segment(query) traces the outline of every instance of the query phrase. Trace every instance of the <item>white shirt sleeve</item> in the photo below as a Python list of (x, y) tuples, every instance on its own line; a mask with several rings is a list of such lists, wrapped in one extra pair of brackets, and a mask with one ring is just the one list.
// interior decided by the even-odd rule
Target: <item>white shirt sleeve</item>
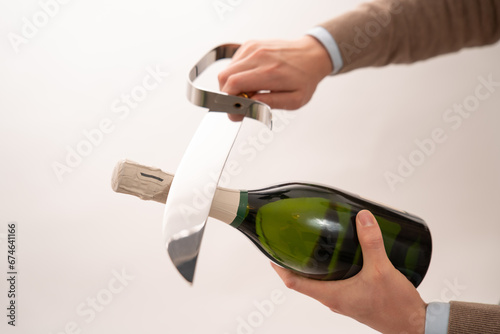
[(450, 309), (450, 304), (442, 302), (432, 302), (428, 304), (426, 311), (425, 330), (425, 334), (447, 334), (448, 330), (448, 326)]

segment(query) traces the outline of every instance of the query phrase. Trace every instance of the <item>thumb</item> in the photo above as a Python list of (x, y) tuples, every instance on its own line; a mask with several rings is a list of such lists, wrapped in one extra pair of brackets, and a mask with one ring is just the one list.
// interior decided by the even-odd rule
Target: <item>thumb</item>
[(356, 223), (358, 238), (361, 246), (363, 258), (363, 267), (368, 268), (373, 267), (389, 261), (386, 253), (380, 228), (374, 216), (367, 210), (361, 210), (356, 217)]
[(234, 114), (232, 114), (228, 113), (228, 116), (231, 121), (236, 122), (242, 121), (244, 119), (244, 115)]

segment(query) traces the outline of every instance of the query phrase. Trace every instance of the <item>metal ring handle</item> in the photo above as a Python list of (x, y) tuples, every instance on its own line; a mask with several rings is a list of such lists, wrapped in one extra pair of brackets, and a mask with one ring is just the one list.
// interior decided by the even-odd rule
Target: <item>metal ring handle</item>
[(242, 115), (259, 121), (265, 124), (268, 128), (272, 128), (272, 119), (271, 108), (264, 103), (240, 96), (234, 96), (221, 92), (214, 92), (196, 87), (193, 82), (202, 72), (212, 64), (221, 59), (231, 58), (240, 46), (239, 44), (225, 44), (216, 47), (206, 54), (189, 72), (188, 83), (187, 96), (190, 102), (198, 106), (205, 107), (211, 111), (224, 112), (232, 114)]

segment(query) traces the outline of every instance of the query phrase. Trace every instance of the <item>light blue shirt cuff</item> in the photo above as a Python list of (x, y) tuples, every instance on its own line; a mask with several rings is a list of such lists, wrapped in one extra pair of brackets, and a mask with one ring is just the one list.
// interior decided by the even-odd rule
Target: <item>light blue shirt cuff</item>
[(333, 70), (330, 75), (333, 75), (337, 73), (342, 69), (343, 65), (343, 60), (337, 43), (333, 37), (326, 29), (320, 26), (317, 26), (308, 31), (307, 34), (312, 36), (318, 40), (325, 48), (329, 54), (333, 66)]
[(442, 302), (432, 302), (428, 304), (426, 311), (425, 330), (425, 334), (447, 334), (448, 330), (448, 326), (450, 309), (450, 304)]

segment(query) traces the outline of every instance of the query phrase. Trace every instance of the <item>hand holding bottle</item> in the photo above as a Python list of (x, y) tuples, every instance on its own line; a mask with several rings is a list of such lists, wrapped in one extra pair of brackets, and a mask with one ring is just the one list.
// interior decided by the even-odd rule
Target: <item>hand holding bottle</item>
[[(310, 100), (319, 82), (332, 71), (332, 64), (326, 49), (313, 37), (307, 35), (295, 41), (250, 41), (243, 44), (233, 57), (230, 65), (218, 75), (220, 90), (231, 95), (237, 95), (243, 92), (249, 93), (253, 92), (252, 98), (267, 104), (272, 108), (292, 110), (300, 108)], [(260, 91), (268, 91), (266, 94)]]
[(322, 281), (305, 278), (273, 264), (274, 268), (287, 287), (311, 297), (322, 303), (334, 312), (350, 317), (383, 333), (424, 333), (426, 305), (415, 288), (391, 263), (386, 254), (380, 229), (374, 217), (369, 211), (363, 210), (357, 215), (356, 224), (364, 261), (361, 271), (356, 275), (348, 279), (340, 281)]

